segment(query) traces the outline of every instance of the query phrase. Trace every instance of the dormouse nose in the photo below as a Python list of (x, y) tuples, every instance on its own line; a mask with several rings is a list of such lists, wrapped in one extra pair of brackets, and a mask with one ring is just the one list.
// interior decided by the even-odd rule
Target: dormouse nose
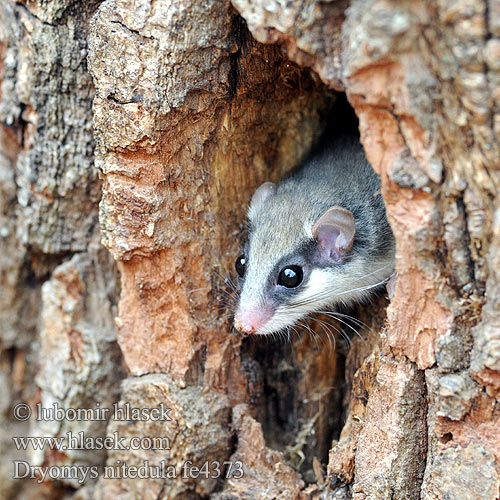
[(269, 307), (261, 306), (252, 306), (248, 307), (242, 304), (241, 303), (235, 315), (234, 325), (237, 330), (243, 333), (250, 334), (254, 334), (261, 328), (271, 319), (273, 312)]
[(252, 325), (248, 325), (241, 322), (239, 319), (235, 318), (234, 325), (236, 329), (237, 330), (243, 333), (248, 334), (253, 334), (256, 332), (256, 328)]

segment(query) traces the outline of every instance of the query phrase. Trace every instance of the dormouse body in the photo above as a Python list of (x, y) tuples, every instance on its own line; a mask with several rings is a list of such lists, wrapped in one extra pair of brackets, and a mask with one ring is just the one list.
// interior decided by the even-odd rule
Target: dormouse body
[(378, 177), (366, 160), (362, 146), (356, 136), (340, 136), (324, 146), (278, 186), (269, 182), (262, 185), (254, 194), (248, 210), (249, 236), (243, 255), (236, 260), (236, 269), (240, 277), (240, 295), (235, 314), (235, 329), (247, 334), (267, 334), (283, 331), (312, 312), (324, 310), (341, 303), (346, 304), (362, 301), (379, 286), (385, 283), (394, 271), (395, 242), (387, 220)]

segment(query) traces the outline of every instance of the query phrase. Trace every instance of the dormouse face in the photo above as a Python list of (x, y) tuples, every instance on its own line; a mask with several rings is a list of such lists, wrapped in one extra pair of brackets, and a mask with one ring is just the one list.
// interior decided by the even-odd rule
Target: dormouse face
[(253, 196), (249, 211), (250, 235), (243, 254), (236, 258), (235, 267), (239, 277), (241, 293), (235, 316), (235, 329), (247, 334), (268, 334), (285, 329), (311, 312), (329, 305), (338, 287), (332, 280), (332, 265), (338, 274), (354, 241), (355, 225), (352, 213), (340, 207), (330, 207), (313, 222), (304, 219), (304, 206), (301, 200), (291, 199), (289, 194), (277, 193), (275, 184), (267, 183), (259, 188)]

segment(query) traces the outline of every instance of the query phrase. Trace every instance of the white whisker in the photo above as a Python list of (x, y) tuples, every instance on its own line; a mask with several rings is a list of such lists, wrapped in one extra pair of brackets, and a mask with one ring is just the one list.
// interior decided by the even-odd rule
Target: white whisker
[(379, 286), (383, 284), (388, 281), (389, 277), (379, 282), (361, 287), (350, 289), (336, 294), (334, 287), (324, 290), (314, 295), (309, 296), (301, 301), (295, 302), (290, 302), (288, 307), (295, 308), (299, 308), (313, 304), (319, 302), (326, 300), (332, 297), (335, 301), (339, 297), (343, 295), (350, 294), (361, 291), (365, 291)]
[(332, 317), (338, 321), (343, 324), (351, 330), (364, 342), (365, 340), (353, 326), (349, 324), (345, 321), (334, 315), (334, 313), (329, 313), (323, 312), (322, 314)]

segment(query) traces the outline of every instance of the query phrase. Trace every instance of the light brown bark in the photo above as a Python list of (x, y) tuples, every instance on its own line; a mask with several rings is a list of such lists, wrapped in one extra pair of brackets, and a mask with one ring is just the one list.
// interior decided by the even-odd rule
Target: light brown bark
[[(495, 1), (461, 0), (457, 2), (321, 1), (207, 0), (111, 0), (88, 2), (61, 0), (20, 2), (6, 1), (0, 7), (0, 281), (0, 365), (2, 465), (0, 471), (3, 498), (238, 499), (500, 499), (500, 312), (500, 113), (500, 8)], [(253, 343), (230, 334), (231, 313), (224, 281), (244, 239), (245, 209), (252, 192), (262, 181), (277, 181), (303, 159), (329, 121), (341, 129), (347, 119), (339, 94), (344, 91), (357, 116), (367, 157), (381, 178), (388, 216), (396, 238), (398, 280), (391, 304), (382, 296), (353, 312), (365, 323), (349, 349), (331, 349), (319, 325), (312, 323), (319, 337)], [(35, 466), (159, 465), (162, 460), (179, 468), (175, 478), (125, 478), (36, 482), (11, 478), (13, 459), (22, 456)], [(171, 409), (172, 422), (104, 420), (21, 422), (13, 417), (13, 407), (23, 401), (67, 408), (125, 407), (150, 408), (161, 404)], [(169, 439), (169, 449), (16, 452), (11, 436), (63, 436), (68, 432), (90, 435)], [(185, 478), (181, 468), (190, 460), (195, 465), (242, 462), (243, 477)]]

